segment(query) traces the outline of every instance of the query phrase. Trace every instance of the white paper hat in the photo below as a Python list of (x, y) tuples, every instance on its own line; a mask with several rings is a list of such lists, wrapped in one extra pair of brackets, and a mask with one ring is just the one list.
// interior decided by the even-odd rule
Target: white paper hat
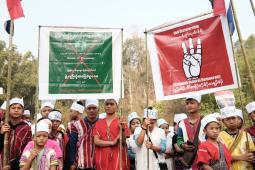
[[(50, 126), (46, 123), (44, 122), (41, 122), (37, 123), (36, 133), (37, 132), (45, 132), (49, 133), (50, 132), (49, 127)], [(33, 136), (35, 133), (35, 125), (34, 123), (31, 127), (32, 133)]]
[(218, 120), (223, 118), (222, 117), (220, 114), (221, 113), (215, 112), (213, 113)]
[(26, 116), (30, 116), (30, 110), (24, 110), (24, 111), (23, 115)]
[(48, 118), (51, 120), (56, 120), (61, 121), (62, 119), (62, 114), (58, 111), (53, 111), (49, 113)]
[(229, 106), (231, 107), (225, 107), (221, 109), (220, 108), (222, 120), (223, 119), (230, 117), (234, 117), (237, 116), (236, 113), (236, 108), (233, 106)]
[(153, 119), (157, 119), (157, 110), (155, 109), (144, 109), (144, 116), (142, 117), (147, 118), (147, 111), (148, 113), (148, 118)]
[(158, 119), (157, 122), (158, 127), (159, 127), (164, 124), (165, 124), (169, 125), (167, 121), (165, 119), (161, 118), (162, 119)]
[(201, 103), (201, 97), (203, 96), (199, 95), (190, 95), (192, 96), (188, 96), (187, 95), (186, 100), (190, 99), (194, 99), (195, 100), (199, 103)]
[(246, 105), (246, 109), (248, 113), (249, 114), (254, 111), (255, 111), (255, 101), (254, 101), (252, 102), (251, 102)]
[(9, 106), (11, 106), (13, 104), (19, 104), (23, 107), (24, 107), (24, 103), (23, 98), (19, 99), (21, 98), (12, 98), (10, 101)]
[(76, 111), (80, 112), (81, 113), (85, 112), (84, 111), (84, 106), (81, 105), (77, 103), (73, 103), (70, 109)]
[(44, 118), (42, 119), (37, 123), (41, 122), (45, 122), (44, 123), (48, 124), (49, 127), (53, 126), (52, 125), (51, 119), (50, 121), (48, 118)]
[(235, 115), (238, 116), (243, 120), (243, 115), (242, 110), (239, 109), (235, 109)]
[(41, 109), (43, 109), (45, 107), (51, 107), (49, 108), (54, 109), (54, 105), (50, 102), (44, 102), (43, 104), (42, 102)]
[(115, 100), (115, 101), (117, 104), (118, 105), (120, 99), (118, 98), (107, 98), (109, 99), (105, 99), (105, 101), (110, 100)]
[(206, 115), (201, 121), (201, 128), (204, 129), (207, 124), (212, 122), (216, 122), (219, 123), (215, 114), (208, 114), (210, 115)]
[(187, 117), (188, 116), (184, 113), (178, 113), (180, 114), (175, 114), (174, 117), (174, 122), (177, 123), (178, 123), (182, 120), (186, 119)]
[(4, 102), (1, 106), (2, 111), (3, 110), (6, 110), (6, 101), (4, 101)]
[(99, 119), (103, 119), (108, 115), (106, 113), (103, 113), (99, 114)]
[(98, 107), (99, 107), (99, 101), (96, 99), (88, 99), (87, 98), (85, 107), (87, 108), (87, 107), (92, 105)]
[(138, 116), (137, 112), (131, 112), (128, 116), (128, 126), (132, 120), (135, 119), (139, 119), (140, 120), (139, 116)]

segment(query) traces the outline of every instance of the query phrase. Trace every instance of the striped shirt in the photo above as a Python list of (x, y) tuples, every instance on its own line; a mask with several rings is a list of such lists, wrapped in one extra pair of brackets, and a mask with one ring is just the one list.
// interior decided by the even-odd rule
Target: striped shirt
[[(37, 167), (36, 165), (37, 170), (50, 170), (51, 166), (57, 166), (58, 164), (58, 162), (55, 151), (53, 149), (46, 147), (41, 151), (41, 155), (42, 154), (40, 161), (39, 158), (41, 156), (37, 156)], [(24, 150), (20, 159), (20, 167), (21, 167), (25, 166), (28, 161), (30, 155), (33, 150), (33, 149), (29, 148), (31, 149)], [(30, 170), (33, 170), (33, 167), (31, 167)], [(34, 164), (34, 161), (33, 162)]]
[[(32, 137), (31, 127), (26, 123), (23, 121), (15, 125), (11, 125), (13, 124), (9, 123), (10, 127), (9, 140), (8, 139), (9, 145), (9, 164), (11, 165), (12, 169), (15, 168), (19, 169), (19, 160), (22, 154), (23, 150), (29, 141), (31, 141)], [(0, 134), (0, 150), (2, 154), (3, 150), (4, 135)]]
[(71, 165), (76, 165), (79, 169), (94, 168), (95, 166), (95, 148), (93, 136), (93, 129), (98, 119), (94, 122), (90, 122), (86, 116), (83, 120), (79, 120), (73, 123), (71, 127), (71, 132), (69, 136), (70, 146), (71, 157), (70, 162)]

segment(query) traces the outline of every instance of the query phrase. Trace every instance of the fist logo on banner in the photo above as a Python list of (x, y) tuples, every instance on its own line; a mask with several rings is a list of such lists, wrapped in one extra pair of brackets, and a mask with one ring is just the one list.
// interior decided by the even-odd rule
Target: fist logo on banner
[(192, 79), (196, 79), (200, 77), (201, 68), (202, 60), (202, 50), (201, 41), (199, 37), (197, 40), (197, 46), (196, 53), (193, 45), (193, 41), (192, 38), (189, 38), (189, 53), (184, 42), (182, 42), (183, 54), (183, 68), (185, 75), (187, 79), (188, 80)]
[(183, 21), (171, 24), (165, 27), (157, 27), (148, 32), (148, 44), (152, 69), (156, 98), (158, 100), (165, 100), (182, 98), (194, 94), (199, 95), (211, 93), (224, 90), (232, 89), (237, 87), (237, 77), (235, 67), (227, 18), (222, 16), (213, 16), (213, 14), (207, 14)]

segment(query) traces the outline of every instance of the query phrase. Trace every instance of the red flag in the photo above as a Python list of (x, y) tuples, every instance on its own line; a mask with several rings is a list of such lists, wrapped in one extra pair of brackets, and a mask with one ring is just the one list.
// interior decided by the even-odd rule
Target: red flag
[(9, 13), (11, 20), (18, 19), (16, 18), (24, 17), (23, 10), (21, 6), (21, 4), (20, 0), (6, 0), (7, 5)]
[(214, 16), (216, 16), (222, 14), (226, 14), (225, 4), (224, 0), (214, 0), (213, 2)]

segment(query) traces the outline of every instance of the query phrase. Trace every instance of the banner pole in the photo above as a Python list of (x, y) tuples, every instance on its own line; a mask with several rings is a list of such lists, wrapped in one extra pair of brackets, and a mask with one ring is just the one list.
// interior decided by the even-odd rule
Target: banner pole
[(254, 17), (255, 15), (255, 8), (253, 0), (250, 0), (251, 7), (253, 11)]
[[(145, 40), (146, 56), (146, 105), (147, 119), (148, 117), (148, 113), (149, 97), (149, 89), (148, 84), (149, 86), (148, 78), (149, 80), (148, 73), (148, 54), (147, 39), (147, 30), (145, 30)], [(147, 170), (150, 170), (149, 163), (149, 150), (147, 147)], [(147, 137), (148, 139), (149, 131), (147, 126), (147, 132), (146, 130)]]
[[(122, 110), (123, 112), (122, 108), (123, 104), (122, 99), (123, 96), (122, 96), (123, 76), (123, 29), (121, 29), (121, 83), (120, 87), (121, 85), (120, 90), (120, 116), (121, 120), (123, 119), (122, 116)], [(123, 132), (121, 131), (123, 131), (122, 127), (122, 123), (123, 123), (125, 122), (120, 122), (120, 170), (122, 170), (122, 162), (123, 164), (122, 160), (123, 156), (122, 155), (122, 148), (123, 148), (122, 144), (123, 138), (122, 139)]]
[(240, 30), (239, 21), (238, 21), (235, 7), (234, 2), (233, 0), (230, 0), (231, 5), (233, 10), (234, 18), (237, 30), (237, 33), (239, 38), (239, 42), (245, 63), (248, 73), (249, 79), (250, 80), (253, 93), (254, 96), (255, 94), (255, 87), (254, 78), (252, 74), (249, 62), (247, 58), (247, 54), (245, 48), (243, 44), (243, 40), (242, 35)]
[[(11, 79), (12, 67), (12, 63), (13, 55), (12, 57), (13, 44), (14, 20), (11, 20), (10, 25), (9, 43), (8, 52), (8, 68), (7, 83), (7, 87), (6, 104), (5, 121), (5, 123), (9, 123), (9, 106), (11, 94)], [(3, 155), (4, 153), (3, 162), (3, 167), (7, 166), (9, 163), (8, 159), (9, 157), (9, 141), (8, 143), (9, 134), (7, 131), (4, 135), (4, 142)]]

